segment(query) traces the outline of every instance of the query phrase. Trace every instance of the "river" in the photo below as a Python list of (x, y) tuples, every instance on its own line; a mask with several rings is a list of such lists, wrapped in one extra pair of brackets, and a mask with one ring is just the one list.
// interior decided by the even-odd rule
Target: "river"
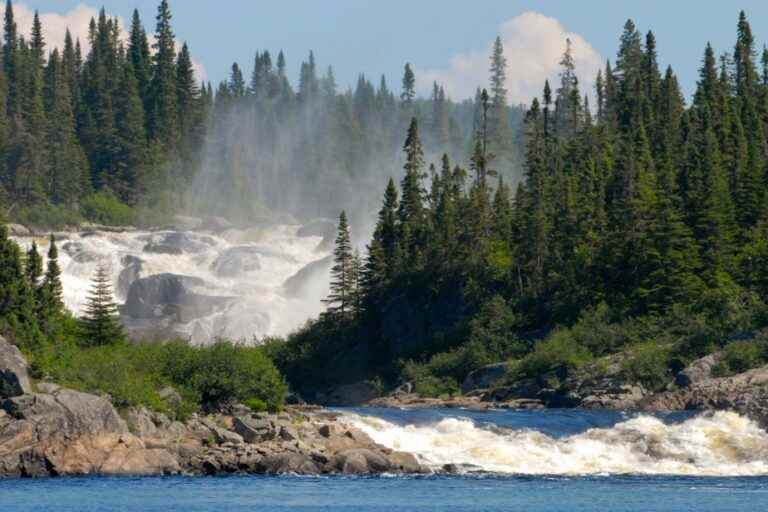
[(150, 478), (80, 478), (0, 481), (0, 510), (18, 512), (52, 510), (63, 512), (128, 511), (218, 511), (241, 510), (278, 511), (503, 511), (699, 511), (768, 510), (768, 435), (754, 423), (733, 413), (700, 414), (680, 413), (653, 416), (622, 412), (565, 410), (475, 412), (459, 410), (346, 409), (345, 420), (365, 429), (380, 444), (415, 452), (423, 463), (438, 468), (451, 463), (457, 474), (404, 477), (266, 477), (246, 476), (211, 478), (178, 477)]

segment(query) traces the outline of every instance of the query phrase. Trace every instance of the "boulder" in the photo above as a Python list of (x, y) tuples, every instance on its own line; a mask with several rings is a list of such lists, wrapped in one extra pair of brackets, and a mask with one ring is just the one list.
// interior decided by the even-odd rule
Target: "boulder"
[(501, 382), (506, 376), (510, 366), (506, 362), (502, 362), (484, 366), (469, 373), (462, 384), (462, 392), (467, 393), (474, 390), (481, 389), (487, 389), (495, 386)]
[(325, 396), (324, 400), (328, 405), (341, 406), (345, 406), (362, 405), (380, 396), (380, 389), (372, 383), (367, 381), (361, 381), (337, 387)]
[(173, 409), (177, 409), (181, 406), (183, 402), (183, 398), (177, 390), (170, 386), (166, 386), (158, 391), (158, 395), (167, 405)]
[(718, 364), (722, 358), (722, 352), (715, 352), (694, 361), (677, 375), (674, 382), (681, 388), (686, 388), (705, 381), (712, 378), (712, 370)]
[(190, 253), (195, 254), (204, 251), (215, 243), (213, 239), (207, 236), (196, 235), (194, 233), (174, 231), (155, 236), (152, 236), (149, 242), (143, 248), (144, 252), (162, 254), (179, 255), (185, 253)]
[(137, 408), (133, 407), (126, 410), (124, 414), (124, 417), (130, 431), (138, 437), (154, 437), (158, 435), (158, 430), (153, 420), (150, 412), (144, 407)]
[(214, 427), (210, 430), (212, 430), (214, 436), (218, 444), (231, 443), (236, 445), (240, 445), (244, 443), (243, 437), (235, 432), (230, 431), (223, 428), (218, 427)]
[(93, 262), (99, 259), (98, 255), (87, 251), (84, 243), (76, 241), (68, 241), (62, 245), (62, 250), (71, 257), (74, 262), (81, 264)]
[(266, 457), (260, 461), (261, 472), (268, 474), (320, 474), (320, 469), (314, 461), (308, 455), (301, 453), (281, 453), (272, 455)]
[(0, 336), (0, 398), (6, 398), (19, 396), (32, 391), (32, 387), (28, 374), (28, 365), (19, 349)]
[(190, 291), (190, 287), (203, 285), (204, 281), (199, 278), (167, 273), (145, 277), (134, 281), (129, 288), (125, 303), (121, 308), (121, 313), (135, 319), (156, 319), (168, 316), (174, 316), (177, 322), (187, 322), (193, 319), (205, 316), (229, 303), (233, 299), (229, 297), (209, 296), (195, 293)]
[(331, 463), (337, 471), (345, 474), (360, 475), (385, 472), (391, 470), (393, 466), (391, 462), (382, 454), (366, 448), (358, 448), (344, 451), (335, 456)]
[(140, 274), (144, 263), (142, 259), (132, 255), (126, 255), (121, 259), (122, 269), (119, 275), (116, 290), (117, 295), (121, 297), (126, 297), (133, 282), (140, 278)]
[(269, 419), (255, 418), (251, 416), (240, 416), (233, 419), (233, 430), (243, 438), (247, 443), (257, 443), (262, 441), (274, 439), (277, 434), (275, 426)]
[(7, 227), (11, 236), (19, 237), (23, 237), (32, 236), (33, 232), (28, 228), (20, 224), (6, 224)]
[(243, 246), (229, 248), (222, 252), (211, 265), (211, 269), (218, 277), (234, 277), (246, 273), (256, 271), (261, 269), (261, 265), (260, 258), (261, 250), (255, 247), (249, 246)]
[(285, 294), (289, 297), (299, 297), (306, 296), (314, 284), (327, 282), (327, 277), (333, 264), (333, 256), (328, 256), (322, 259), (309, 263), (284, 282), (283, 287)]

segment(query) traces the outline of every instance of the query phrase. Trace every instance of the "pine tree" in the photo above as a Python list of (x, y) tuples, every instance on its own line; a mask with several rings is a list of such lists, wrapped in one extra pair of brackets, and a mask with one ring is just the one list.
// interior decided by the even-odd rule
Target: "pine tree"
[(328, 313), (343, 319), (347, 318), (355, 312), (355, 291), (359, 268), (355, 267), (354, 254), (352, 248), (349, 227), (347, 220), (346, 212), (342, 211), (339, 218), (338, 231), (335, 243), (334, 256), (334, 264), (331, 270), (330, 294), (324, 301), (328, 307)]
[(491, 92), (491, 107), (488, 113), (488, 140), (490, 144), (490, 151), (500, 157), (506, 157), (510, 149), (511, 135), (509, 124), (507, 106), (506, 71), (507, 61), (504, 55), (503, 45), (500, 37), (497, 37), (494, 43), (491, 58), (490, 76)]
[(402, 80), (402, 91), (400, 97), (406, 109), (410, 109), (415, 97), (415, 75), (411, 67), (410, 63), (406, 63)]
[(177, 139), (179, 134), (178, 120), (175, 41), (171, 25), (172, 16), (167, 0), (161, 0), (156, 18), (157, 23), (155, 37), (151, 87), (150, 85), (149, 130), (150, 138), (156, 140), (165, 145), (173, 144)]
[(25, 274), (30, 285), (34, 290), (38, 287), (40, 279), (42, 275), (43, 266), (42, 265), (42, 258), (37, 249), (37, 245), (34, 240), (26, 254), (25, 269)]
[(82, 343), (87, 346), (101, 346), (115, 343), (125, 339), (125, 332), (118, 315), (117, 308), (113, 300), (110, 276), (105, 265), (99, 263), (93, 276), (91, 289), (88, 296), (84, 316), (80, 319)]
[(46, 270), (40, 292), (40, 308), (43, 318), (49, 321), (58, 317), (64, 311), (63, 290), (61, 279), (61, 270), (58, 263), (58, 251), (54, 236), (50, 235), (49, 248), (47, 255)]

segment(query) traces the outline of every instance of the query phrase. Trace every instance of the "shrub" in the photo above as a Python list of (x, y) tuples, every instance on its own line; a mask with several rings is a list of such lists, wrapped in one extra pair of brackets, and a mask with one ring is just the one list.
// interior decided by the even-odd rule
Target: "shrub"
[(589, 351), (584, 347), (576, 342), (568, 330), (556, 330), (550, 337), (536, 344), (534, 351), (521, 360), (517, 371), (520, 376), (533, 378), (552, 371), (563, 368), (570, 370), (578, 368), (589, 362), (592, 357)]
[(764, 364), (765, 360), (765, 352), (764, 348), (759, 341), (753, 340), (748, 340), (744, 341), (736, 341), (729, 344), (724, 348), (721, 360), (713, 369), (714, 376), (722, 377), (744, 372)]
[(413, 383), (415, 392), (422, 396), (431, 397), (452, 396), (457, 394), (461, 391), (456, 380), (450, 377), (442, 377), (434, 375), (432, 370), (427, 366), (410, 361), (405, 364), (402, 373), (403, 377), (407, 380)]
[(83, 199), (81, 209), (86, 219), (100, 224), (118, 226), (127, 226), (135, 223), (136, 218), (135, 211), (129, 206), (121, 202), (110, 192), (103, 190), (90, 195)]
[(16, 209), (12, 213), (12, 217), (15, 221), (25, 225), (54, 230), (59, 230), (65, 228), (79, 225), (83, 220), (79, 213), (66, 207), (44, 203), (33, 206), (27, 206)]
[(642, 384), (647, 389), (654, 391), (659, 390), (666, 386), (671, 376), (670, 368), (671, 354), (670, 347), (661, 345), (654, 341), (650, 341), (634, 347), (627, 358), (622, 363), (622, 370), (631, 381)]

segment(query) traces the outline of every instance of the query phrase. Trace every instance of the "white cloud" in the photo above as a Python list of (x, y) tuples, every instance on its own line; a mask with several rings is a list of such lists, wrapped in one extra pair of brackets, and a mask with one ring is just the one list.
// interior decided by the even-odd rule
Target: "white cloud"
[[(85, 4), (80, 4), (64, 14), (49, 12), (41, 12), (39, 15), (43, 30), (46, 47), (50, 52), (54, 47), (63, 48), (67, 27), (75, 40), (79, 39), (85, 53), (88, 49), (88, 37), (90, 18), (98, 18), (99, 10)], [(35, 11), (23, 3), (16, 2), (13, 6), (14, 15), (20, 35), (28, 39), (32, 28)], [(202, 63), (193, 59), (193, 64), (196, 75), (198, 81), (207, 79), (207, 73)], [(130, 25), (121, 16), (117, 17), (121, 30), (121, 38), (126, 42), (128, 38), (127, 29)], [(5, 9), (5, 2), (0, 7), (0, 15), (4, 15)], [(153, 37), (150, 33), (150, 45)], [(177, 50), (181, 47), (177, 41)], [(110, 13), (106, 14), (111, 17)]]
[[(499, 33), (507, 60), (507, 87), (510, 104), (529, 103), (532, 98), (540, 95), (545, 79), (549, 79), (554, 89), (558, 80), (559, 63), (566, 45), (566, 39), (570, 39), (581, 90), (593, 96), (594, 81), (603, 61), (600, 55), (582, 36), (567, 31), (557, 19), (535, 12), (525, 12), (502, 23)], [(425, 92), (431, 91), (431, 84), (435, 81), (444, 85), (448, 94), (454, 99), (473, 97), (477, 87), (487, 87), (488, 81), (492, 41), (485, 50), (462, 53), (453, 56), (447, 69), (416, 69), (418, 88)]]

